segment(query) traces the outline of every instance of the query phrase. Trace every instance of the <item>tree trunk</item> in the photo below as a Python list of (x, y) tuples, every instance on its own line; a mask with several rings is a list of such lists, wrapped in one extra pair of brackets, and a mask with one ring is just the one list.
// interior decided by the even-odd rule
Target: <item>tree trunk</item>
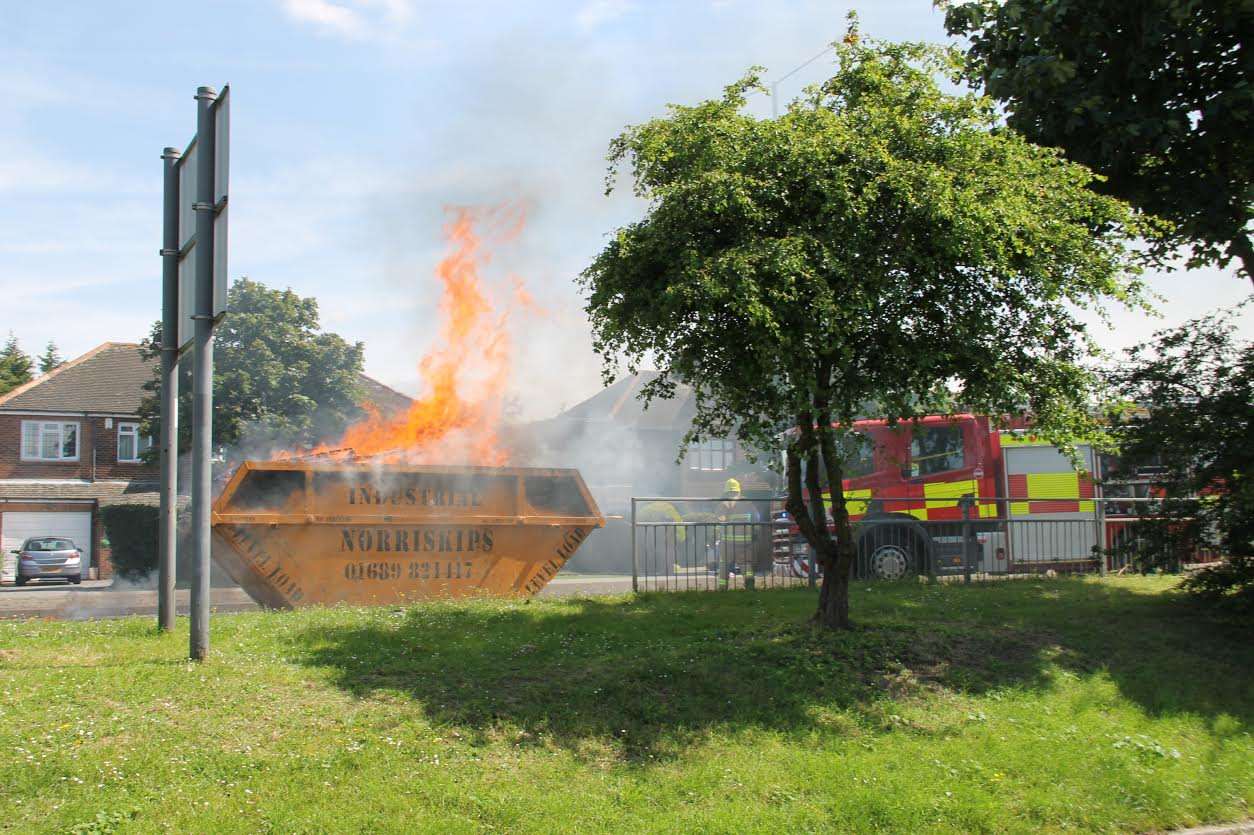
[[(824, 573), (817, 608), (812, 622), (827, 628), (846, 629), (850, 627), (849, 610), (849, 581), (856, 553), (844, 498), (840, 460), (831, 441), (830, 425), (823, 423), (826, 433), (821, 430), (816, 434), (813, 414), (799, 415), (799, 440), (787, 448), (786, 455), (788, 490), (787, 509), (815, 553)], [(831, 500), (830, 511), (836, 534), (834, 539), (828, 528), (828, 509), (824, 503), (819, 481), (819, 470), (822, 463), (828, 475)], [(801, 487), (803, 477), (801, 464), (803, 455), (807, 463), (804, 474), (805, 490)]]
[(821, 598), (817, 616), (820, 623), (829, 628), (842, 629), (849, 628), (848, 599), (850, 580), (856, 558), (856, 550), (843, 490), (843, 472), (842, 461), (833, 436), (831, 416), (825, 409), (818, 412), (818, 419), (815, 429), (817, 441), (826, 471), (831, 499), (830, 511), (835, 535), (835, 556), (832, 570), (825, 575), (825, 587), (830, 583), (829, 597), (826, 601)]
[[(813, 621), (824, 627), (834, 629), (847, 629), (851, 627), (849, 616), (849, 594), (850, 576), (848, 571), (825, 570), (819, 596), (818, 608)], [(839, 560), (833, 561), (839, 566)]]

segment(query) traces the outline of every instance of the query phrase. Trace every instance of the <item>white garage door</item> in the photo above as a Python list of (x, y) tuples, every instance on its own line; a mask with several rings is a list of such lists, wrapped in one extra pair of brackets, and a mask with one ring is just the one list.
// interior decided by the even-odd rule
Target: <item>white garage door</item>
[[(12, 559), (11, 551), (19, 548), (27, 538), (35, 536), (60, 536), (69, 538), (83, 551), (83, 568), (91, 566), (91, 512), (6, 512), (0, 515), (0, 540), (3, 546), (3, 553)], [(4, 566), (9, 569), (9, 560), (5, 559)]]

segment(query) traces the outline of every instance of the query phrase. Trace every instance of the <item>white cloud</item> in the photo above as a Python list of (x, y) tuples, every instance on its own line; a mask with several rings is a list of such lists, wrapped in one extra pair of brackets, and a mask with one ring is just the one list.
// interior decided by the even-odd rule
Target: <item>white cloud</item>
[(348, 7), (324, 0), (283, 0), (283, 9), (289, 16), (298, 21), (313, 24), (321, 28), (346, 37), (360, 37), (364, 31), (364, 22), (357, 12)]
[(406, 24), (412, 19), (414, 11), (414, 0), (281, 0), (282, 9), (292, 19), (302, 23), (311, 24), (328, 33), (351, 39), (364, 39), (383, 35), (392, 27)]
[(632, 9), (634, 4), (629, 0), (593, 0), (581, 8), (576, 15), (576, 21), (581, 28), (587, 30), (596, 28), (606, 23), (619, 19)]
[(379, 7), (390, 21), (397, 24), (405, 23), (412, 19), (414, 11), (414, 5), (413, 0), (361, 0), (363, 5)]

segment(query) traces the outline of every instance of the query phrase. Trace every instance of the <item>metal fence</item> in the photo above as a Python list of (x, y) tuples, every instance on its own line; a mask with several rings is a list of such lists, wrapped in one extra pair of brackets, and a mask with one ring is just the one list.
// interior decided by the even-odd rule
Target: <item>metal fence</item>
[[(1151, 503), (1130, 506), (1130, 499), (1049, 499), (1058, 508), (1073, 503), (1080, 509), (1043, 514), (1024, 514), (1022, 499), (876, 499), (853, 524), (857, 555), (853, 570), (854, 578), (887, 580), (960, 578), (965, 581), (1007, 576), (1104, 573), (1148, 566), (1173, 567), (1216, 559), (1216, 555), (1198, 547), (1181, 551), (1177, 541), (1173, 553), (1149, 554), (1146, 549), (1164, 547), (1158, 539), (1143, 535), (1156, 521)], [(731, 589), (815, 585), (822, 572), (811, 549), (782, 508), (783, 499), (745, 499), (641, 497), (631, 501), (633, 588), (640, 590)]]

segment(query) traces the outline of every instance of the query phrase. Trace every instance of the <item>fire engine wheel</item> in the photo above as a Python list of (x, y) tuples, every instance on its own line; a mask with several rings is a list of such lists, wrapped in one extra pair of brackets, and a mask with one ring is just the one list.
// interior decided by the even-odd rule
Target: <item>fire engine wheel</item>
[(868, 564), (871, 575), (875, 578), (889, 580), (899, 580), (906, 576), (909, 570), (911, 562), (911, 555), (905, 547), (895, 544), (884, 544), (875, 548), (869, 555)]

